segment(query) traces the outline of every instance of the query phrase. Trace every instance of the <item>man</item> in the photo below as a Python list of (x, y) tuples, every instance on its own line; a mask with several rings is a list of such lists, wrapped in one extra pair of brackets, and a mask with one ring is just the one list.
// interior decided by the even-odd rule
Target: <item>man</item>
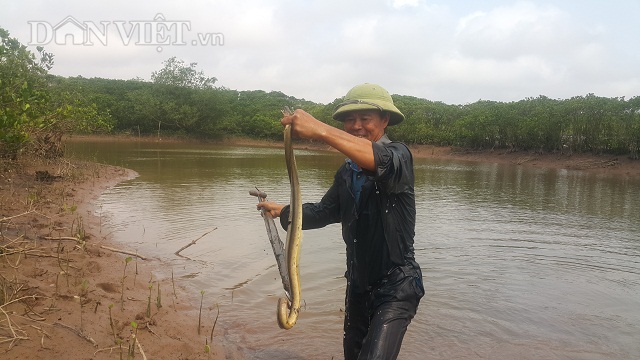
[[(307, 203), (303, 205), (303, 229), (314, 229), (338, 222), (342, 223), (342, 235), (347, 247), (347, 281), (343, 343), (345, 359), (396, 359), (406, 330), (416, 312), (419, 301), (424, 293), (421, 270), (414, 258), (415, 200), (412, 156), (405, 144), (390, 141), (385, 132), (386, 127), (395, 125), (404, 120), (404, 116), (395, 106), (389, 93), (378, 85), (362, 84), (351, 89), (336, 108), (333, 118), (344, 123), (344, 132), (321, 122), (302, 110), (296, 110), (292, 115), (282, 117), (282, 125), (291, 124), (294, 134), (301, 138), (323, 141), (348, 157), (346, 163), (336, 173), (333, 184), (319, 203)], [(261, 202), (258, 207), (270, 212), (273, 217), (280, 216), (282, 227), (287, 228), (289, 207), (271, 202)]]

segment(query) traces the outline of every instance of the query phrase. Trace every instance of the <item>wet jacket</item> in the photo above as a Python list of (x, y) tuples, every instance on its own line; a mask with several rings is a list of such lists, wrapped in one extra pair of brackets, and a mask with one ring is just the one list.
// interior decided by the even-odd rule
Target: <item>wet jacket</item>
[[(354, 171), (348, 162), (339, 168), (335, 175), (333, 184), (323, 197), (319, 203), (303, 203), (303, 229), (316, 229), (339, 221), (342, 225), (342, 235), (347, 248), (347, 271), (345, 275), (352, 287), (351, 291), (360, 292), (369, 291), (400, 267), (408, 275), (413, 275), (421, 286), (421, 277), (420, 270), (414, 259), (414, 242), (416, 213), (415, 203), (413, 163), (412, 155), (406, 145), (398, 142), (391, 142), (385, 134), (378, 142), (372, 144), (376, 167), (375, 171), (363, 171), (366, 178), (357, 203), (352, 187)], [(281, 210), (281, 225), (287, 229), (289, 206)]]

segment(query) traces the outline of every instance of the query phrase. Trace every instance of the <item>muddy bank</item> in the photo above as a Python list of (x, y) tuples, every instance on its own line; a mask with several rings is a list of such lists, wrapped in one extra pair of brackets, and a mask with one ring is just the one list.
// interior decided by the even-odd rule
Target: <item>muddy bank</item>
[[(200, 335), (198, 331), (200, 295), (181, 286), (180, 281), (172, 278), (171, 268), (158, 259), (148, 258), (121, 244), (112, 243), (108, 229), (103, 227), (99, 212), (93, 205), (95, 199), (105, 190), (119, 182), (137, 176), (133, 171), (116, 167), (61, 159), (48, 162), (22, 159), (19, 163), (2, 163), (0, 182), (0, 351), (2, 358), (31, 359), (55, 358), (68, 359), (110, 359), (127, 358), (127, 352), (134, 349), (136, 358), (203, 359), (243, 358), (230, 349), (224, 349), (218, 340), (216, 330), (211, 334), (217, 312), (215, 308), (206, 307), (202, 310)], [(210, 343), (210, 353), (205, 353), (205, 343)]]

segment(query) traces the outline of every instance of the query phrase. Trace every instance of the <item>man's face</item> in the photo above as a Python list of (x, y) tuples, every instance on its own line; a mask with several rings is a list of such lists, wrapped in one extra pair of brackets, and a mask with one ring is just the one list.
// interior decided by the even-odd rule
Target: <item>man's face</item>
[(346, 114), (344, 118), (344, 130), (349, 134), (367, 139), (373, 142), (377, 141), (384, 135), (385, 129), (389, 121), (389, 114), (374, 110), (356, 110)]

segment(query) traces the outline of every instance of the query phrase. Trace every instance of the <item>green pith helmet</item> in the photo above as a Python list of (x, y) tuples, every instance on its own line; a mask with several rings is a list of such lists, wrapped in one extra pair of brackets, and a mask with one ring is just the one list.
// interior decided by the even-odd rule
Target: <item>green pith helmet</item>
[(344, 115), (348, 112), (356, 110), (377, 110), (389, 112), (390, 116), (388, 125), (392, 126), (404, 121), (404, 115), (396, 108), (390, 95), (386, 90), (378, 85), (366, 83), (354, 87), (349, 91), (343, 99), (343, 102), (337, 105), (333, 117), (335, 120), (344, 121)]

